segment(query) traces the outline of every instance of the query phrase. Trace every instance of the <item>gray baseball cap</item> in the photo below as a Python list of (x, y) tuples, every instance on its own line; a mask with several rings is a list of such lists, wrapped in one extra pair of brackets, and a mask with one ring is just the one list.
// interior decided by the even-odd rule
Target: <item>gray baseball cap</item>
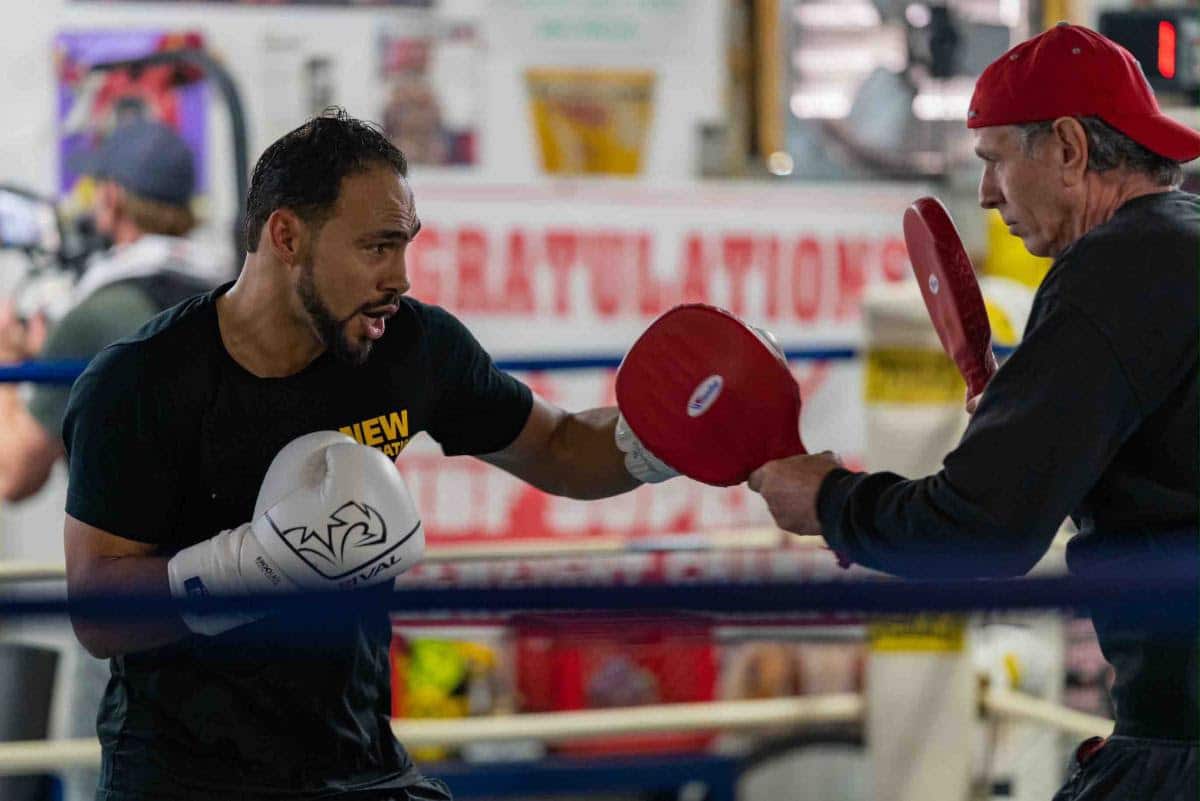
[(137, 120), (117, 126), (95, 151), (86, 155), (77, 171), (97, 178), (110, 180), (144, 198), (178, 206), (187, 206), (195, 189), (195, 168), (193, 156), (187, 144), (170, 127), (155, 121)]

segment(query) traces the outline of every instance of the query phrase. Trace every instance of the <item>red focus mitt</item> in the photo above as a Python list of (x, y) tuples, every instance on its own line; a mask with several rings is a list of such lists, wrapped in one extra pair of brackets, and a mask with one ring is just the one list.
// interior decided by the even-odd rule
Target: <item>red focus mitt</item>
[(721, 309), (703, 304), (684, 304), (665, 312), (646, 329), (624, 358), (616, 376), (616, 396), (623, 420), (649, 455), (681, 473), (707, 484), (727, 486), (745, 482), (751, 472), (770, 460), (806, 453), (799, 434), (800, 392), (783, 356), (773, 343), (733, 315)]
[(908, 253), (926, 306), (944, 349), (954, 362), (967, 384), (969, 398), (979, 395), (997, 369), (997, 362), (991, 346), (991, 331), (983, 298), (971, 263), (953, 222), (944, 206), (934, 197), (921, 197), (904, 212), (903, 227)]

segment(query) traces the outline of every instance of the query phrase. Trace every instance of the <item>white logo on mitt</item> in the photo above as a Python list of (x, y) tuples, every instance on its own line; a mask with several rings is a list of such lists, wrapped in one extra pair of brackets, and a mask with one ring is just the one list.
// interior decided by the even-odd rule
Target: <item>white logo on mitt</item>
[(693, 391), (687, 404), (687, 413), (689, 417), (694, 418), (701, 416), (708, 411), (720, 395), (723, 388), (724, 381), (722, 376), (715, 374), (704, 379)]

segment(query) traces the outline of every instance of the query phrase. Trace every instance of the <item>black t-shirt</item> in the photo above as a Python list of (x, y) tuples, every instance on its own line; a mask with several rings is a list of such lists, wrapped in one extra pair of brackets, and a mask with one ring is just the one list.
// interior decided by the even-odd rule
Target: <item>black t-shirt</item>
[[(1197, 556), (1200, 474), (1200, 409), (1197, 399), (1200, 277), (1200, 197), (1176, 191), (1135, 198), (1060, 254), (1037, 293), (1023, 341), (992, 379), (958, 447), (946, 457), (942, 470), (931, 477), (911, 481), (890, 473), (858, 474), (838, 469), (822, 483), (818, 507), (823, 530), (830, 546), (863, 565), (904, 576), (1023, 574), (1043, 555), (1062, 521), (1070, 514), (1081, 532), (1068, 544), (1068, 566), (1079, 575), (1138, 571), (1139, 557), (1181, 548), (1193, 561)], [(1093, 616), (1105, 655), (1116, 669), (1115, 700), (1119, 732), (1137, 736), (1197, 738), (1200, 715), (1197, 699), (1197, 642), (1185, 632), (1159, 638), (1137, 619)], [(1182, 618), (1192, 610), (1170, 610)]]
[[(128, 336), (149, 319), (189, 297), (211, 290), (216, 282), (205, 282), (191, 275), (173, 271), (168, 263), (162, 270), (150, 274), (131, 277), (101, 286), (72, 307), (54, 327), (40, 354), (41, 359), (91, 359), (106, 345)], [(70, 386), (39, 384), (34, 386), (28, 406), (29, 411), (46, 432), (60, 433), (70, 393)]]
[[(74, 386), (63, 429), (70, 465), (67, 511), (73, 517), (121, 537), (178, 550), (249, 520), (262, 477), (275, 454), (298, 435), (337, 428), (393, 456), (419, 431), (429, 431), (448, 455), (493, 453), (512, 442), (528, 418), (533, 400), (529, 388), (500, 371), (464, 326), (445, 310), (406, 298), (363, 366), (351, 366), (326, 353), (294, 376), (268, 379), (255, 377), (230, 358), (219, 335), (215, 301), (228, 285), (180, 304), (146, 324), (135, 335), (101, 351)], [(390, 731), (389, 619), (382, 613), (350, 622), (312, 621), (313, 637), (283, 630), (284, 622), (268, 619), (213, 638), (194, 636), (168, 646), (116, 657), (97, 723), (104, 752), (100, 798), (312, 798), (342, 792), (407, 786), (418, 774)]]

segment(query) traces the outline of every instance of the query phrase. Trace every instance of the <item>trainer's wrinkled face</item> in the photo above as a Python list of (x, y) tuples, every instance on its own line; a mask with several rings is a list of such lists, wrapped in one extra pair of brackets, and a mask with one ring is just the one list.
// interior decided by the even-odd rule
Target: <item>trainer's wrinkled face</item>
[(1027, 153), (1022, 149), (1019, 129), (1015, 126), (995, 126), (975, 130), (975, 153), (984, 163), (979, 189), (979, 202), (986, 209), (997, 209), (1011, 233), (1021, 238), (1027, 250), (1035, 256), (1055, 256), (1073, 240), (1069, 225), (1071, 217), (1068, 199), (1061, 180), (1061, 169), (1052, 156), (1057, 137), (1052, 132), (1034, 141), (1031, 152)]
[(301, 262), (296, 291), (318, 338), (336, 357), (353, 364), (364, 364), (374, 343), (384, 335), (388, 319), (398, 311), (400, 296), (409, 290), (405, 259), (406, 248), (421, 228), (408, 182), (386, 165), (346, 177), (343, 181), (334, 211), (311, 242), (309, 258)]

